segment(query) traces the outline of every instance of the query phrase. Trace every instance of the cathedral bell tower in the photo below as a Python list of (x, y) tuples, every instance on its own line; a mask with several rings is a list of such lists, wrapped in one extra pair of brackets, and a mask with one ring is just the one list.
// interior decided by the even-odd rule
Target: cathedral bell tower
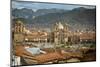
[(24, 31), (25, 27), (22, 21), (17, 21), (15, 22), (14, 31), (14, 42), (23, 42), (24, 40)]

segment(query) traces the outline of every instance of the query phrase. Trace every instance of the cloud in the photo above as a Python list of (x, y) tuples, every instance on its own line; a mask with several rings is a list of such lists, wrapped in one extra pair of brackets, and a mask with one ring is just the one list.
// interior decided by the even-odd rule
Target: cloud
[(84, 6), (85, 8), (92, 9), (96, 7), (91, 5), (92, 6), (87, 5), (89, 6)]
[(95, 6), (85, 5), (75, 5), (67, 4), (63, 4), (49, 3), (41, 3), (35, 2), (31, 2), (27, 1), (29, 2), (25, 1), (12, 1), (12, 8), (20, 8), (18, 9), (24, 8), (28, 8), (33, 10), (42, 9), (51, 9), (51, 8), (64, 9), (69, 10), (80, 7), (84, 7), (90, 9), (95, 8)]

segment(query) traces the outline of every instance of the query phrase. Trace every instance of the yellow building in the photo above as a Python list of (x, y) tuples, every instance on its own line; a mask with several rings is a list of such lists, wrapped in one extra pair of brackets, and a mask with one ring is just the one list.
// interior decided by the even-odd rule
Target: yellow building
[(63, 24), (60, 22), (55, 24), (51, 32), (41, 31), (37, 30), (39, 31), (31, 31), (26, 29), (24, 24), (20, 21), (16, 21), (14, 28), (14, 42), (51, 42), (57, 44), (65, 44), (70, 42), (71, 43), (79, 43), (81, 41), (88, 40), (95, 41), (95, 37), (96, 37), (94, 33), (92, 35), (92, 32), (88, 33), (88, 34), (83, 32), (81, 35), (80, 32), (74, 32), (69, 30), (68, 25), (64, 24)]
[(69, 27), (68, 24), (61, 24), (61, 22), (57, 23), (56, 23), (54, 27), (54, 40), (55, 44), (65, 44), (70, 42), (73, 43), (77, 43), (81, 40), (78, 39), (80, 39), (78, 33), (79, 32), (74, 32), (70, 31), (68, 27)]
[(14, 42), (23, 42), (24, 40), (24, 31), (25, 27), (23, 23), (20, 21), (16, 21), (14, 27)]
[(47, 42), (47, 32), (33, 32), (30, 34), (26, 34), (25, 37), (25, 41), (28, 42), (39, 42), (37, 43), (42, 42)]
[(24, 23), (23, 25), (22, 21), (16, 21), (14, 31), (16, 33), (23, 33), (25, 28)]
[(56, 23), (56, 25), (54, 27), (54, 42), (57, 44), (63, 43), (61, 44), (68, 42), (68, 35), (69, 37), (68, 27), (67, 27), (63, 25), (59, 22), (60, 23)]

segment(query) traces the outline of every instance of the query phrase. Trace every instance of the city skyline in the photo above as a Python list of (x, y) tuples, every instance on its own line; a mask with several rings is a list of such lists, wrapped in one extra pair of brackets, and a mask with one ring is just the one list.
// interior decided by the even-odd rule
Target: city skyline
[(12, 3), (12, 14), (11, 12), (12, 20), (12, 46), (13, 44), (12, 51), (11, 50), (12, 54), (11, 60), (13, 60), (11, 64), (13, 66), (23, 66), (30, 65), (49, 64), (58, 64), (80, 62), (85, 62), (96, 61), (96, 10), (95, 6), (91, 5), (77, 5), (67, 4), (49, 3), (40, 2), (24, 1), (17, 1), (13, 0)]

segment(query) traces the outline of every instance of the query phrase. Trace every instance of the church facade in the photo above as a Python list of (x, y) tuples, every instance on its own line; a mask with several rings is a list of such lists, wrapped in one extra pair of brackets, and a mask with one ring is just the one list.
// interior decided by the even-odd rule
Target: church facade
[[(25, 28), (25, 24), (24, 26), (23, 22), (19, 21), (15, 21), (17, 22), (15, 23), (13, 33), (14, 31), (13, 37), (14, 35), (14, 42), (22, 42), (20, 43), (24, 42), (28, 42), (41, 43), (50, 43), (59, 44), (57, 45), (62, 44), (75, 44), (79, 43), (83, 41), (90, 41), (94, 40), (95, 42), (94, 38), (95, 40), (95, 33), (91, 34), (93, 33), (89, 32), (91, 33), (87, 32), (84, 34), (84, 31), (83, 33), (81, 32), (77, 32), (69, 30), (69, 28), (68, 24), (64, 24), (60, 22), (55, 24), (54, 25), (51, 32), (43, 31), (45, 32), (41, 31), (31, 31)], [(89, 36), (90, 34), (92, 36)], [(88, 33), (89, 35), (87, 35)]]

